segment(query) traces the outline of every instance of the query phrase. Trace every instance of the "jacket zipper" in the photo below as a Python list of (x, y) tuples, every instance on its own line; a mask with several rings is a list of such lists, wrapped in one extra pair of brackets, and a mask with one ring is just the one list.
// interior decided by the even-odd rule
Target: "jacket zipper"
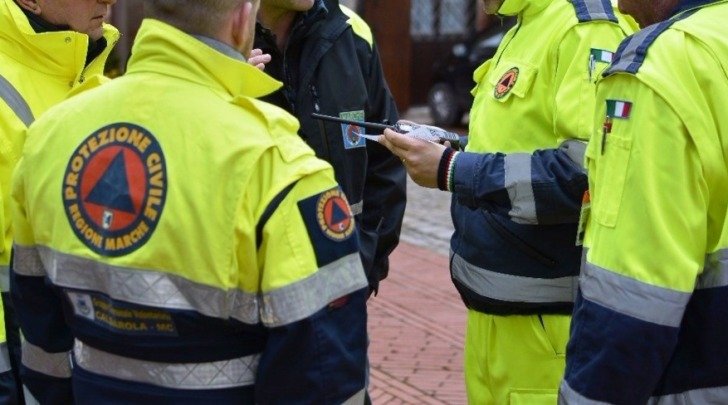
[(519, 16), (515, 30), (513, 34), (508, 40), (508, 41), (503, 47), (503, 48), (498, 56), (495, 66), (498, 66), (502, 56), (512, 41), (518, 33), (522, 25), (522, 17)]

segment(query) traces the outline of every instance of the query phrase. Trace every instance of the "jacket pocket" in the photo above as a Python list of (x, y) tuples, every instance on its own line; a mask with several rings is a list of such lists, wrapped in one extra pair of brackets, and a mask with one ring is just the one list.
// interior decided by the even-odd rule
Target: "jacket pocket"
[(620, 208), (625, 186), (627, 171), (631, 154), (632, 138), (609, 132), (604, 139), (605, 145), (600, 143), (589, 149), (587, 157), (594, 160), (599, 163), (596, 170), (593, 174), (591, 195), (592, 213), (596, 222), (603, 226), (611, 228), (615, 226)]
[(556, 261), (538, 250), (524, 241), (497, 220), (494, 215), (487, 211), (481, 210), (487, 222), (494, 231), (503, 239), (528, 256), (544, 265), (551, 267), (555, 265)]
[(493, 97), (501, 102), (505, 102), (512, 97), (524, 98), (531, 89), (538, 70), (536, 66), (524, 63), (505, 60), (500, 62), (491, 72), (488, 78), (488, 82), (493, 88)]

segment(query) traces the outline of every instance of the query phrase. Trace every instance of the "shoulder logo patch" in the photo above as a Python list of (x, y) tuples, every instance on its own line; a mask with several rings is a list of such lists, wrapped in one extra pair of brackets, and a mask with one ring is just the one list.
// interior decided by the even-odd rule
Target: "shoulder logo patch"
[(353, 216), (345, 195), (339, 188), (334, 188), (320, 195), (317, 204), (317, 219), (320, 227), (325, 236), (334, 241), (342, 241), (348, 239), (352, 234), (355, 228)]
[(69, 160), (64, 176), (62, 195), (67, 217), (75, 235), (89, 248), (100, 255), (114, 257), (128, 254), (136, 250), (147, 242), (159, 221), (165, 204), (167, 189), (167, 175), (165, 159), (161, 147), (155, 138), (146, 129), (130, 123), (115, 123), (102, 128), (87, 137), (77, 148)]
[[(341, 124), (345, 149), (349, 149), (361, 147), (366, 147), (366, 140), (362, 137), (359, 134), (364, 132), (363, 128), (359, 126), (350, 124)], [(343, 119), (361, 122), (365, 121), (365, 115), (363, 110), (356, 111), (342, 112), (338, 116)]]
[(497, 99), (503, 98), (505, 96), (509, 93), (516, 83), (518, 78), (519, 70), (516, 66), (510, 69), (499, 79), (494, 91), (494, 97)]

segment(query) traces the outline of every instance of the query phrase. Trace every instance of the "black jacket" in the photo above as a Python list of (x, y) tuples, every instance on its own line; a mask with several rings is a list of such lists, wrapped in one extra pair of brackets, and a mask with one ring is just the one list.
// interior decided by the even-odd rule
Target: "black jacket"
[(299, 134), (316, 153), (318, 157), (330, 162), (335, 170), (336, 178), (346, 194), (356, 216), (361, 244), (361, 255), (371, 288), (376, 291), (379, 281), (387, 276), (388, 269), (388, 257), (397, 245), (406, 203), (406, 172), (399, 159), (378, 143), (347, 134), (347, 125), (311, 119), (312, 112), (341, 117), (363, 119), (367, 121), (395, 123), (399, 116), (385, 79), (377, 48), (373, 41), (368, 27), (356, 16), (350, 21), (336, 0), (317, 0), (313, 8), (297, 17), (284, 52), (278, 50), (271, 31), (257, 24), (255, 46), (272, 55), (272, 60), (266, 67), (266, 72), (284, 83), (283, 89), (263, 99), (286, 109), (297, 117), (301, 123)]

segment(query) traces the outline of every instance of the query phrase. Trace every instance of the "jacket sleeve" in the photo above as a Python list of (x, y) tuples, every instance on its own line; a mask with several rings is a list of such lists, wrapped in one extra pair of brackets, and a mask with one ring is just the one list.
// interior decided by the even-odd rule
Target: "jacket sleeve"
[(73, 345), (73, 336), (65, 321), (59, 296), (48, 280), (46, 271), (29, 226), (26, 201), (24, 197), (22, 159), (15, 175), (13, 185), (12, 207), (15, 236), (10, 282), (11, 293), (18, 320), (24, 339), (22, 343), (22, 363), (20, 372), (22, 381), (41, 404), (66, 404), (73, 403), (71, 380), (70, 352)]
[[(725, 303), (723, 290), (709, 286), (720, 278), (720, 262), (711, 270), (711, 250), (715, 242), (708, 237), (711, 191), (705, 186), (711, 183), (700, 160), (701, 155), (671, 106), (631, 76), (623, 74), (608, 78), (612, 84), (622, 81), (620, 86), (600, 88), (600, 92), (609, 90), (609, 98), (631, 101), (635, 108), (628, 119), (614, 119), (611, 133), (591, 144), (587, 153), (590, 177), (591, 210), (585, 242), (588, 251), (582, 271), (567, 350), (565, 379), (561, 387), (561, 403), (586, 403), (645, 404), (656, 390), (659, 380), (674, 359), (696, 358), (694, 354), (675, 352), (679, 339), (688, 339), (691, 334), (704, 334), (699, 342), (682, 343), (692, 351), (712, 354), (723, 350), (724, 340), (705, 337), (724, 326), (708, 327), (712, 319), (725, 319), (725, 305), (718, 309), (715, 303)], [(692, 310), (705, 324), (686, 324), (683, 315)], [(679, 370), (695, 376), (696, 369)], [(717, 345), (718, 351), (704, 345)], [(606, 114), (602, 107), (601, 121)], [(702, 271), (705, 283), (698, 276)]]
[[(584, 152), (586, 143), (594, 132), (592, 120), (595, 100), (595, 83), (600, 73), (607, 67), (607, 63), (596, 61), (590, 64), (592, 50), (598, 49), (614, 52), (625, 35), (617, 24), (605, 21), (598, 21), (578, 25), (569, 30), (555, 47), (549, 62), (544, 64), (544, 69), (554, 65), (551, 72), (543, 71), (538, 74), (553, 74), (553, 100), (543, 100), (547, 105), (553, 105), (553, 127), (543, 129), (552, 132), (555, 141), (555, 147), (538, 150), (531, 154), (523, 153), (459, 154), (455, 164), (453, 189), (461, 203), (474, 208), (479, 207), (510, 217), (515, 222), (526, 224), (550, 224), (573, 223), (578, 221), (582, 197), (587, 187), (587, 179), (584, 164)], [(513, 134), (513, 136), (529, 136), (529, 134)]]
[[(376, 290), (379, 282), (387, 276), (389, 267), (388, 257), (398, 244), (406, 203), (406, 171), (400, 160), (385, 148), (376, 142), (367, 142), (368, 161), (365, 181), (362, 220), (360, 225), (364, 234), (368, 234), (374, 237), (362, 238), (362, 254), (371, 289)], [(366, 120), (372, 122), (382, 122), (397, 123), (399, 116), (394, 101), (385, 79), (377, 47), (374, 43), (370, 49), (367, 45), (367, 61), (369, 103)]]
[[(572, 223), (578, 220), (581, 199), (587, 187), (587, 179), (584, 169), (571, 159), (568, 153), (561, 149), (538, 150), (534, 154), (520, 153), (505, 154), (499, 153), (479, 153), (459, 152), (456, 158), (452, 190), (460, 203), (473, 208), (480, 208), (509, 217), (516, 223), (540, 225), (567, 223)], [(565, 145), (565, 148), (584, 148), (574, 143)]]
[[(260, 239), (258, 253), (260, 272), (260, 307), (261, 321), (268, 330), (268, 338), (256, 372), (256, 403), (265, 404), (299, 403), (338, 404), (364, 396), (367, 345), (366, 316), (367, 283), (361, 263), (356, 227), (343, 193), (334, 181), (333, 172), (330, 167), (323, 171), (305, 176), (282, 190), (269, 202), (258, 224)], [(314, 160), (300, 166), (304, 170), (323, 161)], [(291, 161), (280, 164), (290, 167)]]

